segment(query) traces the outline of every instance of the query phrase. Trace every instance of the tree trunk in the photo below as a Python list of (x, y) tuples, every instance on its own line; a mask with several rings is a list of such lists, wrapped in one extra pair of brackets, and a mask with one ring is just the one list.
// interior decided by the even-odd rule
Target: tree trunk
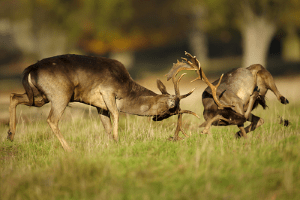
[(199, 30), (193, 30), (189, 35), (189, 45), (191, 50), (191, 54), (197, 57), (197, 58), (201, 63), (202, 64), (201, 67), (207, 67), (208, 57), (208, 47), (206, 35), (203, 31)]
[(287, 27), (287, 34), (283, 41), (282, 56), (284, 60), (289, 61), (300, 61), (300, 40), (297, 34), (297, 30), (295, 26), (291, 25)]
[(248, 17), (251, 19), (244, 22), (242, 26), (242, 30), (243, 50), (242, 67), (247, 67), (252, 64), (260, 64), (266, 67), (267, 61), (267, 55), (272, 38), (274, 35), (277, 27), (274, 23), (270, 21), (264, 16), (256, 16), (253, 13), (252, 17)]
[(188, 38), (189, 45), (191, 52), (189, 52), (193, 55), (197, 57), (201, 64), (201, 67), (205, 68), (208, 64), (208, 43), (207, 39), (206, 34), (203, 27), (203, 21), (204, 21), (206, 17), (205, 8), (202, 6), (195, 6), (191, 11), (191, 21), (192, 25)]

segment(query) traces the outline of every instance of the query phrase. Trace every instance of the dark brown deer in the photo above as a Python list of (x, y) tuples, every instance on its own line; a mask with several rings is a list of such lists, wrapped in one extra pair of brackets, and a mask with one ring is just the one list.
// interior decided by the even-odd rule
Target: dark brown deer
[[(162, 94), (157, 94), (136, 83), (130, 76), (128, 72), (122, 64), (116, 60), (105, 58), (75, 55), (62, 55), (44, 59), (24, 69), (22, 82), (26, 92), (25, 94), (11, 94), (10, 101), (10, 129), (8, 132), (8, 139), (13, 141), (16, 129), (16, 106), (19, 104), (30, 106), (40, 107), (51, 101), (51, 109), (47, 121), (52, 130), (60, 141), (63, 148), (67, 151), (71, 151), (71, 149), (61, 134), (58, 127), (58, 123), (67, 105), (71, 102), (81, 102), (96, 107), (105, 130), (110, 136), (113, 131), (113, 137), (117, 142), (118, 138), (118, 129), (119, 111), (131, 114), (143, 116), (153, 116), (153, 121), (159, 121), (167, 118), (173, 115), (178, 115), (179, 117), (175, 134), (177, 140), (179, 131), (183, 131), (181, 126), (182, 114), (185, 113), (197, 115), (191, 111), (181, 110), (179, 104), (181, 99), (190, 95), (193, 91), (185, 95), (180, 95), (178, 83), (182, 77), (176, 79), (175, 74), (172, 78), (175, 90), (175, 95), (170, 95), (161, 81), (157, 79), (157, 85)], [(111, 122), (110, 115), (112, 117), (113, 127)]]
[[(196, 57), (186, 52), (185, 54), (190, 60), (183, 58), (178, 67), (181, 70), (191, 67), (197, 71), (198, 77), (193, 81), (200, 79), (204, 81), (209, 87), (206, 88), (202, 95), (202, 101), (204, 108), (203, 114), (206, 121), (199, 126), (204, 127), (203, 134), (210, 134), (209, 130), (212, 125), (219, 126), (236, 125), (239, 127), (240, 131), (236, 133), (236, 137), (242, 137), (247, 138), (246, 132), (247, 133), (254, 130), (263, 124), (264, 120), (261, 118), (252, 114), (251, 111), (260, 105), (265, 109), (266, 108), (265, 95), (269, 89), (274, 93), (279, 101), (283, 104), (288, 104), (289, 102), (285, 97), (281, 95), (276, 86), (272, 76), (264, 67), (258, 64), (251, 65), (247, 68), (238, 68), (226, 73), (213, 83), (210, 83), (201, 68), (199, 62)], [(244, 128), (244, 123), (247, 121), (251, 121), (250, 125)], [(171, 77), (174, 73), (170, 70), (169, 77)]]

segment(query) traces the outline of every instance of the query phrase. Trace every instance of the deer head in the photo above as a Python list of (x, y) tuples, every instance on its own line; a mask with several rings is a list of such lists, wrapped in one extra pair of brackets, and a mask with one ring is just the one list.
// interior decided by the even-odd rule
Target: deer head
[(200, 63), (196, 57), (197, 56), (193, 56), (189, 53), (185, 51), (185, 55), (191, 60), (189, 60), (186, 58), (182, 58), (182, 62), (178, 61), (177, 62), (176, 66), (173, 66), (173, 67), (167, 75), (168, 79), (168, 80), (179, 72), (183, 70), (195, 70), (198, 76), (197, 78), (191, 81), (192, 82), (196, 81), (197, 80), (201, 80), (203, 81), (211, 88), (212, 92), (213, 98), (219, 109), (230, 108), (235, 106), (233, 105), (225, 105), (220, 102), (216, 93), (217, 93), (217, 89), (219, 86), (223, 77), (223, 73), (221, 76), (217, 85), (214, 86), (212, 83), (210, 83), (208, 79), (202, 69)]
[[(181, 139), (178, 135), (180, 131), (187, 137), (189, 136), (184, 132), (184, 131), (182, 127), (182, 114), (186, 113), (187, 114), (191, 114), (199, 118), (199, 116), (195, 113), (191, 111), (187, 110), (181, 110), (180, 105), (180, 100), (187, 97), (192, 94), (195, 89), (195, 88), (188, 93), (180, 96), (179, 83), (182, 78), (186, 73), (181, 74), (178, 79), (177, 77), (176, 77), (179, 72), (183, 70), (195, 70), (194, 68), (184, 63), (177, 61), (177, 63), (174, 63), (173, 66), (169, 72), (166, 75), (168, 82), (171, 78), (173, 83), (175, 92), (174, 101), (175, 99), (175, 107), (170, 110), (172, 115), (178, 115), (177, 127), (175, 133), (175, 137), (170, 139), (177, 140)], [(165, 87), (158, 86), (163, 94), (170, 94), (166, 91)]]

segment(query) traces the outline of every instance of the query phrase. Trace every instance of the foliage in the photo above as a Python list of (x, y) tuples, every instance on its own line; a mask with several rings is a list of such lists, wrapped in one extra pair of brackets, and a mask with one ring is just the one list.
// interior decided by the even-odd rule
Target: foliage
[[(177, 0), (169, 0), (163, 1), (155, 0), (149, 1), (127, 0), (74, 0), (70, 1), (60, 0), (51, 0), (47, 1), (37, 0), (23, 0), (19, 1), (11, 0), (3, 0), (0, 2), (1, 10), (0, 17), (14, 19), (14, 20), (29, 19), (32, 21), (33, 32), (39, 31), (42, 26), (51, 27), (65, 31), (70, 39), (69, 43), (79, 42), (81, 46), (96, 52), (102, 53), (108, 51), (119, 51), (137, 49), (154, 46), (159, 46), (186, 38), (191, 30), (196, 26), (207, 32), (221, 28), (225, 29), (232, 28), (233, 24), (239, 27), (245, 23), (248, 8), (258, 15), (267, 15), (269, 20), (274, 21), (280, 26), (287, 24), (300, 24), (299, 10), (300, 6), (299, 2), (295, 0), (281, 1), (283, 0), (248, 0), (244, 1), (234, 0), (193, 0), (189, 1)], [(194, 23), (192, 19), (197, 19), (198, 22)]]
[[(33, 123), (19, 122), (14, 143), (5, 141), (7, 126), (1, 125), (0, 129), (2, 133), (0, 147), (0, 191), (1, 199), (168, 199), (299, 199), (300, 177), (300, 157), (298, 151), (300, 147), (299, 116), (300, 104), (283, 107), (277, 102), (269, 104), (269, 110), (265, 111), (260, 109), (256, 111), (256, 115), (262, 116), (265, 120), (265, 124), (249, 135), (249, 139), (234, 140), (234, 133), (237, 127), (226, 127), (212, 128), (213, 135), (199, 135), (200, 131), (197, 126), (201, 123), (196, 119), (188, 116), (184, 116), (186, 130), (191, 133), (190, 137), (179, 142), (170, 142), (166, 140), (174, 131), (175, 117), (159, 122), (152, 122), (146, 118), (133, 116), (122, 116), (120, 126), (120, 140), (117, 144), (107, 138), (94, 111), (72, 108), (68, 108), (60, 125), (63, 134), (74, 150), (72, 154), (64, 153), (57, 139), (52, 133), (45, 120), (41, 121), (33, 115), (28, 117)], [(285, 127), (278, 123), (278, 114), (288, 119), (292, 122), (291, 126)], [(18, 109), (25, 112), (27, 108), (22, 106)], [(23, 114), (19, 111), (18, 118), (22, 119)], [(196, 113), (202, 113), (199, 107)]]

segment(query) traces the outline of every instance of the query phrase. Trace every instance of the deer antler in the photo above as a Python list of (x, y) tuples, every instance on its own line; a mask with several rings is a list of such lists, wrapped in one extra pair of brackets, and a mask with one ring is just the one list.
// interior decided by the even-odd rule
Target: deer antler
[(217, 85), (215, 86), (211, 83), (209, 81), (202, 69), (200, 63), (197, 59), (196, 56), (193, 56), (189, 53), (185, 51), (185, 55), (192, 61), (190, 61), (186, 58), (182, 58), (183, 61), (189, 65), (194, 69), (195, 69), (198, 75), (198, 77), (190, 82), (193, 82), (200, 79), (201, 80), (203, 80), (211, 89), (213, 98), (219, 109), (230, 108), (235, 106), (233, 105), (225, 105), (220, 102), (217, 96), (217, 88), (218, 88), (220, 84), (224, 74), (222, 74)]
[(199, 118), (199, 116), (195, 113), (191, 111), (187, 110), (181, 110), (180, 105), (180, 100), (187, 97), (192, 94), (195, 89), (195, 88), (188, 93), (184, 95), (180, 95), (179, 84), (179, 83), (182, 78), (186, 73), (180, 74), (182, 75), (178, 78), (176, 78), (177, 73), (183, 70), (196, 70), (189, 65), (185, 63), (177, 61), (177, 63), (173, 64), (173, 66), (172, 68), (166, 76), (167, 76), (167, 80), (170, 80), (172, 77), (172, 81), (174, 85), (176, 100), (178, 103), (176, 109), (176, 114), (178, 114), (178, 118), (177, 125), (173, 140), (178, 140), (180, 139), (179, 136), (178, 137), (180, 131), (187, 137), (189, 137), (185, 132), (182, 127), (182, 114), (186, 113), (187, 114), (191, 114)]

